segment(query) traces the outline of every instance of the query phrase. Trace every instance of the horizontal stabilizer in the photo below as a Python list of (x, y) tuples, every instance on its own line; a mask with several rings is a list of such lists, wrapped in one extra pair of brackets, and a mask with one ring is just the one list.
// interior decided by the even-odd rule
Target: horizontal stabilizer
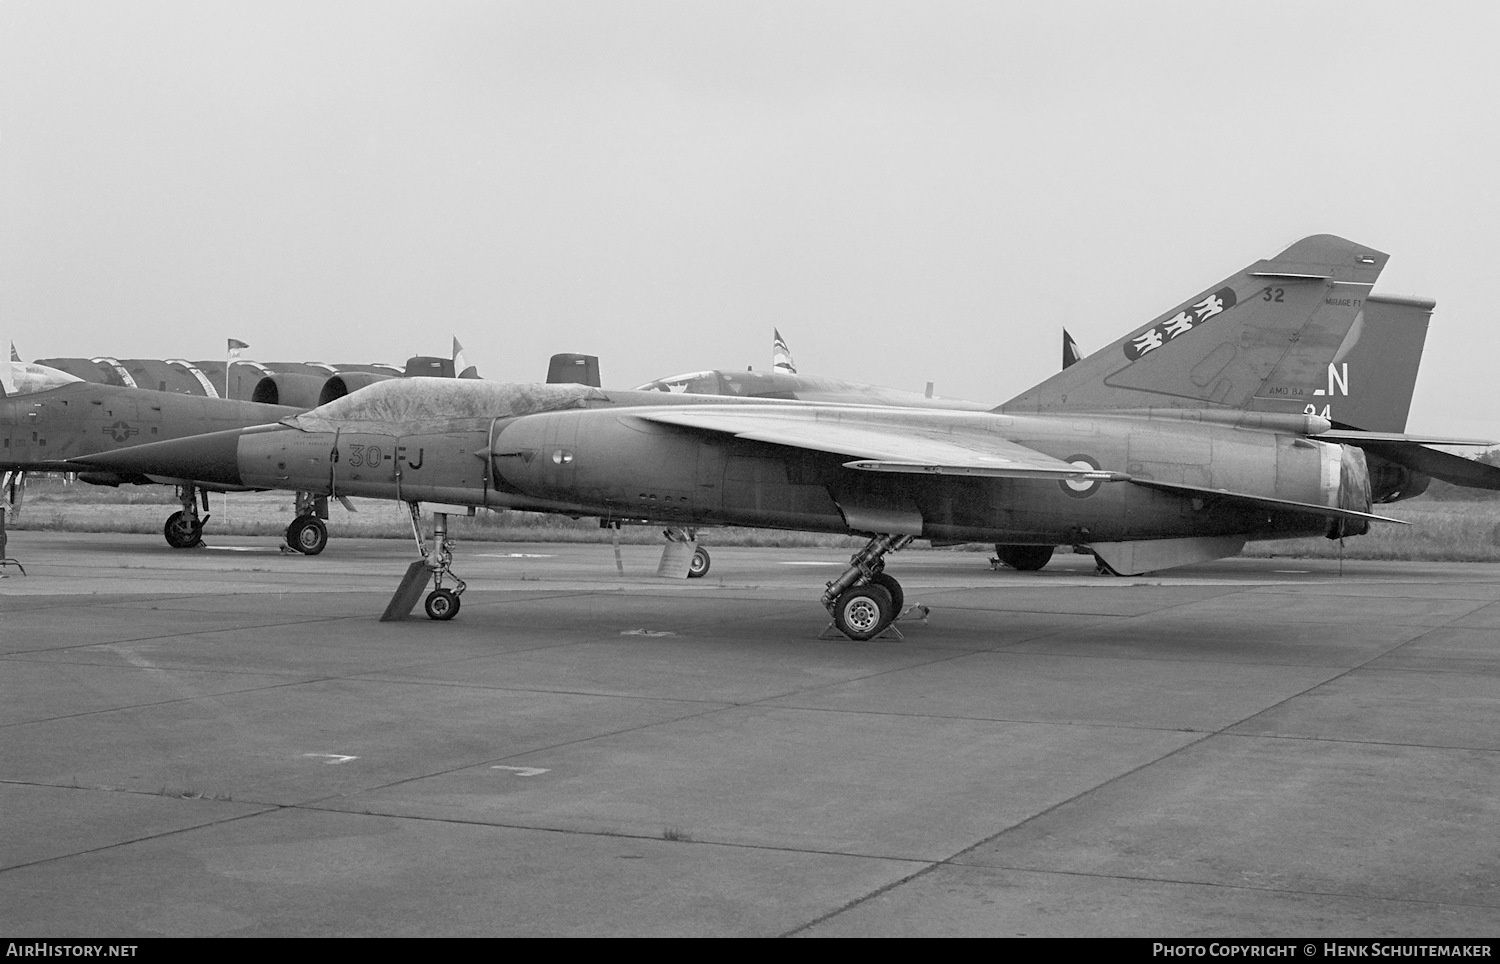
[(1182, 495), (1231, 501), (1277, 511), (1301, 512), (1330, 518), (1355, 519), (1402, 524), (1409, 524), (1402, 520), (1338, 507), (1273, 498), (1205, 487), (1135, 478), (1131, 478), (1134, 484)]
[[(1438, 480), (1462, 487), (1492, 490), (1500, 490), (1500, 467), (1431, 448), (1426, 445), (1407, 441), (1370, 441), (1364, 442), (1345, 440), (1370, 454)], [(1441, 442), (1440, 444), (1459, 444), (1452, 442)]]
[(1483, 440), (1397, 433), (1371, 432), (1336, 429), (1314, 435), (1318, 441), (1337, 441), (1361, 447), (1383, 443), (1392, 443), (1417, 446), (1438, 445), (1482, 447), (1489, 447), (1500, 443), (1490, 440)]

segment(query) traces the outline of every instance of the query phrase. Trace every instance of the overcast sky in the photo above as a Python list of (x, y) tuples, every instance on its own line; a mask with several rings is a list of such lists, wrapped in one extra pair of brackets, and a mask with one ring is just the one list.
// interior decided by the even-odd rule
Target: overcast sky
[(1500, 4), (1425, 2), (808, 2), (589, 2), (0, 0), (0, 323), (26, 357), (221, 357), (228, 336), (246, 341), (257, 359), (400, 362), (413, 353), (445, 354), (455, 334), (485, 377), (539, 381), (554, 351), (599, 353), (607, 387), (700, 368), (769, 368), (772, 326), (780, 328), (803, 371), (999, 403), (1056, 370), (1063, 325), (1091, 352), (1227, 275), (1309, 233), (1336, 233), (1393, 255), (1376, 291), (1437, 299), (1410, 428), (1500, 438), (1493, 307), (1500, 220), (1494, 181), (1500, 169)]

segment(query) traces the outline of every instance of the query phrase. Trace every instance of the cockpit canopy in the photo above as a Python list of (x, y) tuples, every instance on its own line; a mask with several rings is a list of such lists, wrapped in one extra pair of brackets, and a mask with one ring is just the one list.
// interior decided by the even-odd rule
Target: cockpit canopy
[(27, 395), (45, 391), (83, 380), (58, 369), (43, 365), (12, 362), (0, 363), (0, 395), (8, 396)]
[(609, 398), (598, 389), (578, 384), (513, 384), (467, 379), (415, 377), (377, 382), (300, 415), (283, 418), (282, 423), (306, 431), (364, 431), (382, 434), (405, 434), (409, 432), (467, 428), (488, 424), (490, 420), (584, 406), (588, 402)]

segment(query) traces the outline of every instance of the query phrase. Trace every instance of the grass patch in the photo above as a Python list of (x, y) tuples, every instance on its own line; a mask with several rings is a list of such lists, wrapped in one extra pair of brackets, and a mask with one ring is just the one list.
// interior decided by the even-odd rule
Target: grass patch
[[(1243, 555), (1261, 558), (1339, 558), (1377, 560), (1500, 562), (1500, 501), (1442, 501), (1421, 497), (1389, 506), (1376, 506), (1377, 513), (1413, 523), (1409, 525), (1376, 524), (1368, 534), (1340, 542), (1314, 538), (1251, 542)], [(29, 480), (23, 510), (9, 521), (13, 530), (92, 532), (161, 533), (165, 520), (178, 503), (166, 486), (105, 488), (45, 478)], [(450, 532), (459, 540), (506, 542), (611, 543), (613, 534), (591, 518), (575, 520), (560, 516), (483, 508), (473, 517), (450, 517)], [(211, 495), (209, 534), (280, 538), (293, 517), (291, 494), (266, 492)], [(355, 514), (333, 505), (329, 525), (331, 537), (411, 539), (409, 516), (404, 503), (354, 498)], [(836, 548), (858, 548), (866, 540), (853, 536), (735, 527), (712, 528), (704, 540), (713, 546)], [(620, 529), (619, 542), (630, 545), (659, 545), (662, 526), (631, 525)], [(991, 544), (970, 543), (955, 551), (993, 552)]]

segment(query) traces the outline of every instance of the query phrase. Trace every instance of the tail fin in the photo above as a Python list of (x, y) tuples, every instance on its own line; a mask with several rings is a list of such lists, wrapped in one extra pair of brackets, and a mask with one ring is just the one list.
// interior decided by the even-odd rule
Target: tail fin
[(1364, 309), (1337, 355), (1329, 362), (1325, 383), (1312, 391), (1310, 398), (1256, 398), (1251, 410), (1323, 416), (1339, 428), (1388, 433), (1404, 433), (1434, 301), (1426, 299), (1373, 295), (1365, 301)]
[(1300, 240), (1272, 259), (1259, 261), (1002, 405), (1001, 411), (1101, 411), (1156, 408), (1248, 409), (1256, 398), (1310, 400), (1314, 391), (1324, 385), (1328, 365), (1340, 352), (1388, 255), (1328, 234)]
[(546, 382), (550, 384), (581, 384), (591, 387), (600, 388), (599, 358), (593, 355), (570, 353), (560, 353), (551, 356)]

